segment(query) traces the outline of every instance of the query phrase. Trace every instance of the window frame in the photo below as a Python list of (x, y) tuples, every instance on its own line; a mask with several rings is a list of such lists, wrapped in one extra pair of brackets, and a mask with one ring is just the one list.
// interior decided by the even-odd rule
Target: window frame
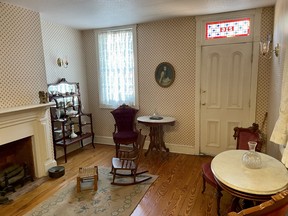
[(133, 43), (134, 63), (134, 83), (135, 105), (128, 105), (134, 108), (139, 109), (139, 105), (138, 86), (138, 73), (137, 54), (137, 33), (136, 29), (138, 27), (135, 25), (129, 25), (127, 26), (113, 27), (109, 28), (97, 29), (95, 31), (95, 42), (96, 50), (97, 66), (97, 70), (98, 88), (98, 92), (99, 96), (98, 100), (99, 104), (99, 108), (108, 109), (114, 109), (121, 105), (122, 104), (114, 105), (108, 105), (103, 104), (102, 105), (100, 91), (101, 93), (100, 76), (100, 72), (99, 55), (98, 38), (98, 34), (104, 32), (111, 31), (115, 31), (131, 29), (132, 31), (133, 39)]

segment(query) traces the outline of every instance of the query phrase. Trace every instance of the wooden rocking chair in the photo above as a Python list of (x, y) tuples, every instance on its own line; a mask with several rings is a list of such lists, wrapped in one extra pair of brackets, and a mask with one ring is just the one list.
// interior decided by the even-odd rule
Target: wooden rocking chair
[[(111, 172), (113, 175), (113, 180), (111, 184), (116, 185), (131, 185), (143, 182), (148, 180), (152, 178), (151, 176), (142, 176), (139, 181), (138, 179), (137, 181), (137, 177), (141, 174), (148, 172), (148, 171), (137, 172), (139, 163), (143, 148), (146, 137), (146, 135), (142, 135), (140, 130), (138, 134), (138, 136), (135, 147), (133, 150), (120, 150), (119, 148), (118, 157), (116, 157), (112, 158), (112, 168)], [(124, 176), (132, 178), (130, 182), (115, 181), (117, 175), (123, 177)]]

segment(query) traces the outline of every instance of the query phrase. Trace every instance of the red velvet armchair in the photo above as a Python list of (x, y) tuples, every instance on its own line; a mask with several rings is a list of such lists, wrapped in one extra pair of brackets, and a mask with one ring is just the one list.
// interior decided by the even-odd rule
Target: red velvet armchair
[(136, 128), (135, 117), (138, 110), (131, 107), (127, 105), (123, 104), (116, 109), (112, 111), (111, 112), (115, 120), (113, 136), (114, 144), (115, 142), (116, 153), (116, 157), (118, 157), (118, 152), (120, 148), (121, 145), (128, 145), (130, 144), (135, 145), (138, 136), (138, 132)]

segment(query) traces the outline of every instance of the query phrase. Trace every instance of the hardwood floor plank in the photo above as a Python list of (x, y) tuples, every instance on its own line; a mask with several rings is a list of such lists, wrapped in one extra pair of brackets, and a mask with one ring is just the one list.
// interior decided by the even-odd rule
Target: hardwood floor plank
[[(216, 208), (215, 189), (208, 185), (204, 194), (201, 193), (202, 189), (201, 164), (209, 161), (212, 157), (186, 155), (182, 154), (168, 153), (159, 154), (159, 152), (152, 151), (146, 157), (142, 155), (139, 170), (148, 170), (150, 174), (158, 175), (158, 179), (151, 186), (142, 199), (131, 216), (152, 216), (159, 215), (168, 216), (166, 215), (177, 216), (216, 216)], [(90, 144), (68, 155), (68, 162), (64, 164), (64, 157), (57, 160), (58, 165), (65, 166), (65, 175), (57, 179), (49, 179), (31, 191), (23, 195), (16, 198), (12, 203), (5, 205), (0, 205), (0, 215), (7, 216), (21, 216), (52, 195), (61, 188), (66, 186), (71, 180), (75, 179), (78, 173), (79, 167), (84, 167), (96, 165), (111, 168), (111, 159), (115, 154), (115, 150), (114, 146), (102, 145), (97, 144), (95, 150)], [(224, 216), (231, 200), (228, 195), (222, 207), (221, 211)]]

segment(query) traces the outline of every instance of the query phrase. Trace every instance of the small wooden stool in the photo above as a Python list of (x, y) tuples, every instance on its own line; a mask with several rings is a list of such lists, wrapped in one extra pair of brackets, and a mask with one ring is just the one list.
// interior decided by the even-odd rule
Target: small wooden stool
[(94, 191), (98, 190), (97, 189), (98, 175), (98, 166), (93, 166), (95, 167), (89, 167), (79, 168), (79, 173), (77, 177), (77, 192), (80, 192), (81, 190), (81, 183), (82, 183), (87, 180), (92, 181), (90, 180), (94, 180), (94, 184), (93, 182), (94, 187)]

